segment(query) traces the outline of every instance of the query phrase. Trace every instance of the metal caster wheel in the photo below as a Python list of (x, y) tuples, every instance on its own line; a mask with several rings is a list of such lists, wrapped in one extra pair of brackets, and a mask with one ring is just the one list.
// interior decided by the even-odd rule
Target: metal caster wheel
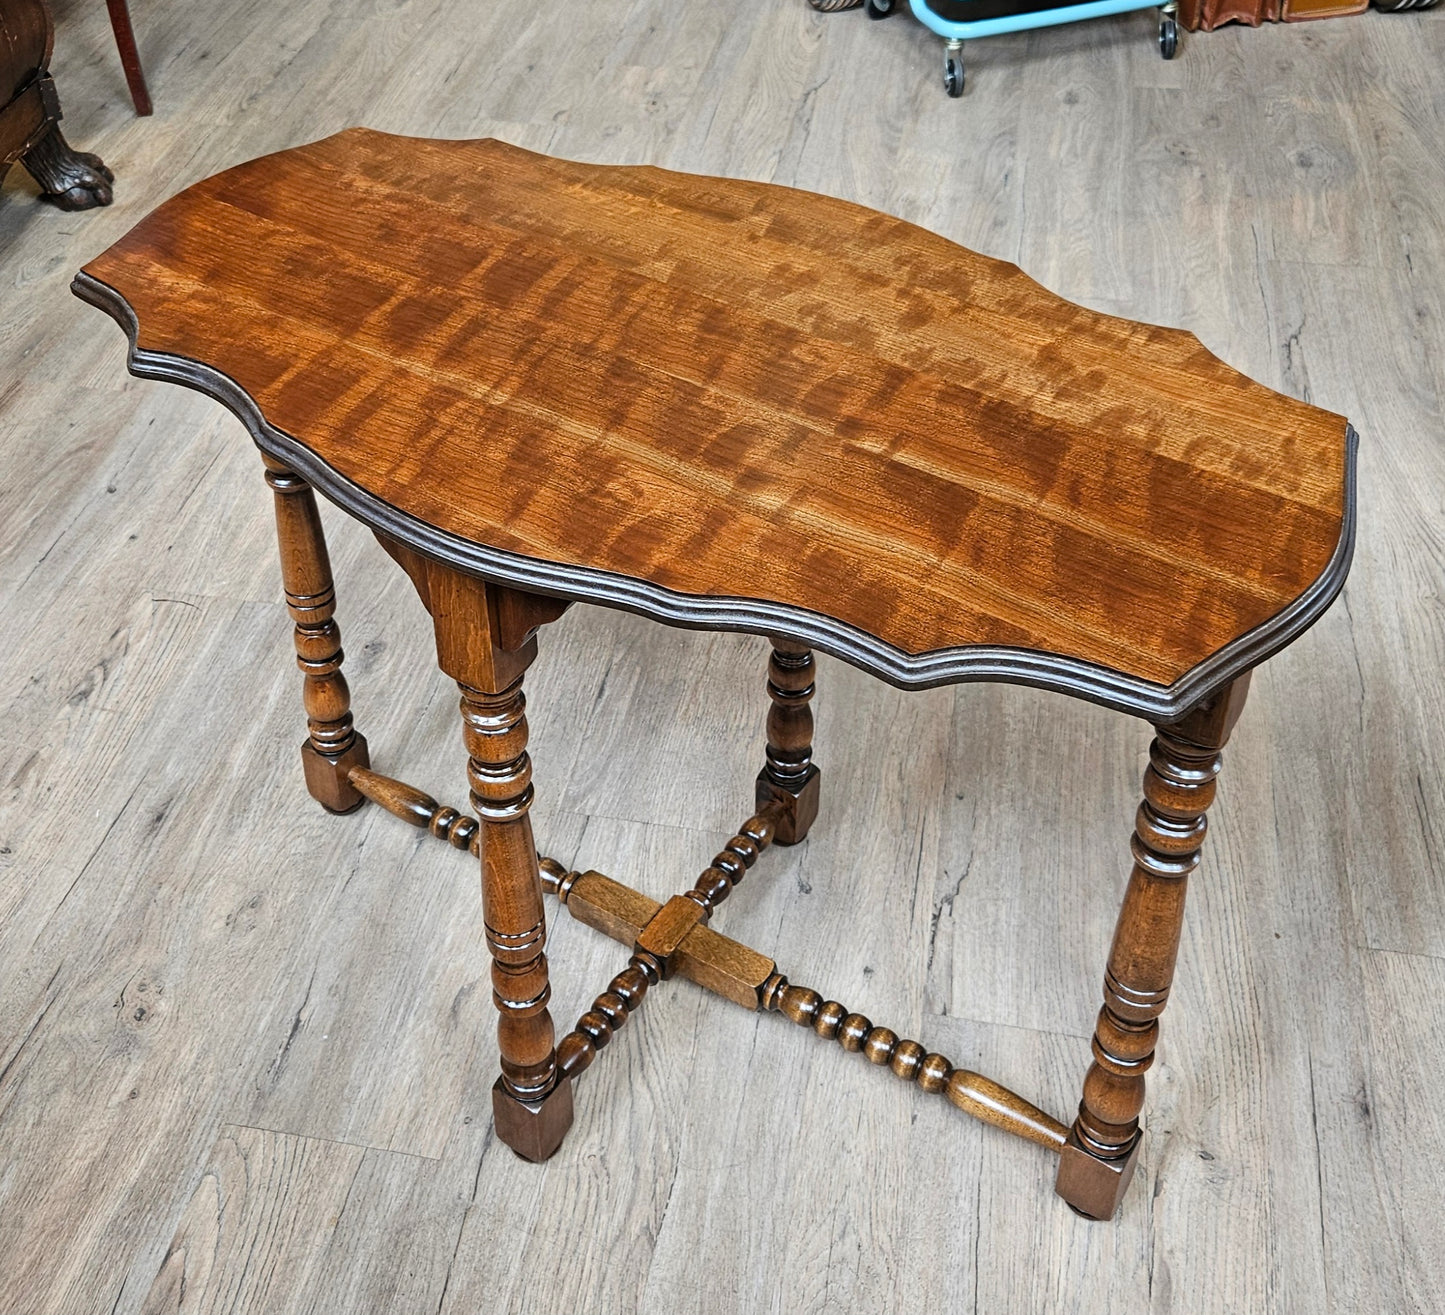
[(1158, 37), (1160, 52), (1163, 59), (1171, 60), (1175, 57), (1178, 46), (1178, 28), (1176, 18), (1171, 14), (1166, 14), (1161, 17)]
[(946, 50), (945, 55), (943, 80), (946, 93), (950, 98), (958, 98), (963, 95), (965, 84), (965, 72), (961, 44), (950, 43)]
[(895, 12), (896, 0), (866, 0), (866, 13), (869, 18), (875, 20), (885, 19)]

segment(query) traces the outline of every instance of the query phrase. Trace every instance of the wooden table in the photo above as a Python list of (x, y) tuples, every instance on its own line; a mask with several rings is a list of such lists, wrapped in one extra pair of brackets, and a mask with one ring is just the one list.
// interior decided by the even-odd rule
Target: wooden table
[[(1188, 874), (1197, 866), (1221, 751), (1243, 706), (1251, 670), (1311, 626), (1342, 588), (1353, 544), (1353, 432), (1343, 419), (1269, 391), (1222, 364), (1187, 333), (1114, 319), (1062, 301), (1010, 266), (859, 206), (774, 186), (553, 160), (496, 141), (438, 142), (354, 130), (228, 170), (173, 197), (77, 276), (73, 289), (127, 330), (131, 372), (196, 388), (232, 409), (260, 447), (274, 501), (309, 728), (302, 755), (308, 791), (329, 810), (346, 813), (369, 799), (481, 859), (483, 915), (499, 1017), (498, 1136), (530, 1160), (555, 1153), (572, 1119), (571, 1085), (659, 981), (680, 974), (749, 1008), (777, 1011), (971, 1113), (1059, 1153), (1058, 1192), (1082, 1214), (1111, 1217), (1137, 1160), (1145, 1082), (1173, 974)], [(1156, 729), (1082, 1102), (1072, 1125), (779, 973), (773, 960), (712, 930), (707, 921), (767, 845), (801, 842), (819, 811), (820, 775), (811, 753), (815, 648), (905, 688), (995, 679), (1053, 689), (1148, 719)], [(752, 814), (688, 891), (662, 905), (595, 871), (569, 872), (534, 849), (523, 681), (543, 628), (576, 600), (624, 608), (676, 626), (751, 632), (771, 639), (765, 755)], [(370, 528), (412, 579), (434, 623), (439, 666), (459, 683), (473, 819), (371, 769), (366, 740), (352, 726), (330, 570), (313, 487)], [(559, 1043), (550, 1017), (543, 892), (632, 949), (630, 961)]]

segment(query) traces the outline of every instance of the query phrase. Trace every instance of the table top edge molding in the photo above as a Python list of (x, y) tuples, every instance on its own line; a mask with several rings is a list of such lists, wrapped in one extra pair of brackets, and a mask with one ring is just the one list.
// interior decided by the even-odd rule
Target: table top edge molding
[(1021, 684), (1074, 696), (1160, 724), (1179, 719), (1221, 688), (1295, 640), (1325, 612), (1343, 587), (1352, 560), (1356, 523), (1356, 430), (1346, 422), (1345, 492), (1340, 537), (1324, 570), (1293, 602), (1190, 669), (1168, 687), (1074, 657), (1026, 648), (972, 645), (911, 654), (845, 622), (810, 609), (763, 599), (683, 594), (649, 582), (592, 567), (553, 562), (483, 545), (440, 529), (395, 507), (339, 473), (297, 438), (271, 424), (250, 394), (225, 372), (192, 358), (138, 347), (139, 317), (118, 290), (82, 270), (72, 279), (72, 293), (114, 319), (127, 337), (127, 368), (135, 377), (181, 384), (220, 403), (239, 419), (259, 448), (290, 465), (327, 498), (368, 526), (431, 558), (471, 574), (526, 591), (627, 610), (681, 628), (742, 632), (801, 641), (904, 689), (924, 689), (954, 683), (989, 681)]

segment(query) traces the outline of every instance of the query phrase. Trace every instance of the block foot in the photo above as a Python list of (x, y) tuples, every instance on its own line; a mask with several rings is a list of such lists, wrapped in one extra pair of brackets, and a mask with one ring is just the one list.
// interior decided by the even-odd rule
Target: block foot
[(780, 785), (771, 778), (766, 768), (757, 776), (755, 797), (757, 807), (760, 812), (766, 805), (775, 803), (783, 805), (776, 821), (777, 828), (773, 843), (783, 846), (789, 846), (802, 842), (816, 818), (819, 810), (821, 771), (816, 765), (810, 765), (803, 783), (795, 789)]
[(348, 773), (352, 767), (370, 768), (366, 738), (358, 732), (350, 748), (336, 757), (320, 754), (308, 740), (302, 743), (301, 754), (307, 790), (329, 812), (340, 814), (352, 812), (366, 802), (366, 798), (351, 784)]
[(1118, 1159), (1104, 1160), (1090, 1154), (1081, 1143), (1076, 1129), (1071, 1129), (1060, 1156), (1060, 1163), (1056, 1179), (1056, 1193), (1065, 1200), (1076, 1213), (1091, 1220), (1102, 1221), (1112, 1219), (1133, 1177), (1141, 1143), (1137, 1134), (1126, 1155)]
[(545, 1161), (557, 1151), (573, 1121), (573, 1098), (570, 1078), (562, 1077), (546, 1097), (537, 1102), (520, 1101), (505, 1089), (502, 1079), (498, 1078), (492, 1089), (494, 1124), (497, 1136), (521, 1158), (533, 1162)]

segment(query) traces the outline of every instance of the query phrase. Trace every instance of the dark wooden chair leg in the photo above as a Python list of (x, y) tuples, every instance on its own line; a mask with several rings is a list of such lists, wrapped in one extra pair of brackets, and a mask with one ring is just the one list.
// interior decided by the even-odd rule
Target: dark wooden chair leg
[(148, 116), (152, 114), (152, 105), (139, 54), (126, 0), (107, 0), (108, 11), (123, 69), (137, 116)]
[(294, 639), (298, 664), (305, 677), (303, 692), (309, 734), (301, 749), (307, 790), (329, 811), (345, 814), (366, 801), (348, 779), (350, 768), (370, 766), (366, 739), (354, 729), (348, 686), (341, 669), (344, 658), (335, 614), (335, 592), (325, 539), (313, 491), (305, 481), (274, 458), (263, 454), (268, 484), (273, 488), (283, 584), (287, 605), (295, 624)]
[(1139, 1115), (1145, 1098), (1145, 1073), (1153, 1061), (1161, 1016), (1171, 989), (1180, 936), (1188, 875), (1197, 867), (1224, 746), (1244, 704), (1250, 679), (1246, 674), (1179, 722), (1156, 727), (1132, 844), (1134, 864), (1117, 924), (1104, 984), (1104, 1000), (1092, 1044), (1093, 1061), (1085, 1077), (1080, 1110), (1061, 1154), (1055, 1189), (1079, 1214), (1096, 1219), (1112, 1218), (1131, 1179), (1140, 1147)]
[(809, 703), (815, 693), (815, 661), (809, 648), (792, 641), (776, 640), (769, 663), (768, 693), (772, 701), (767, 720), (766, 764), (757, 779), (755, 798), (758, 811), (774, 802), (784, 805), (777, 821), (776, 844), (790, 845), (802, 842), (818, 813), (821, 771), (812, 761), (813, 718)]

